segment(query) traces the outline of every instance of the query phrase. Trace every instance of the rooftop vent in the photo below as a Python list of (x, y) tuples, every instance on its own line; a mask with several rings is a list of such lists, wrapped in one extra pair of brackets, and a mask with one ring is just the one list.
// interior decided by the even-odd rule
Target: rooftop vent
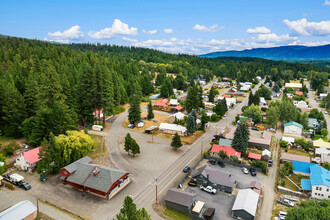
[(101, 168), (97, 167), (93, 170), (93, 175), (96, 176), (97, 176), (97, 175), (100, 171), (100, 169)]

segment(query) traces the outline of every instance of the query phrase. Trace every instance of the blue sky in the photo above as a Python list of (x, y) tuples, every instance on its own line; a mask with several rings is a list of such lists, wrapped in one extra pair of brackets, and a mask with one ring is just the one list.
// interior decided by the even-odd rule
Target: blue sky
[(283, 45), (305, 45), (310, 46), (330, 44), (330, 0), (203, 0), (168, 0), (164, 1), (156, 0), (119, 0), (115, 1), (109, 0), (65, 0), (42, 0), (23, 0), (19, 1), (7, 0), (0, 0), (0, 34), (36, 39), (68, 43), (75, 42), (105, 43), (110, 44), (129, 45), (153, 48), (168, 52), (178, 53), (201, 54), (215, 51), (232, 50)]

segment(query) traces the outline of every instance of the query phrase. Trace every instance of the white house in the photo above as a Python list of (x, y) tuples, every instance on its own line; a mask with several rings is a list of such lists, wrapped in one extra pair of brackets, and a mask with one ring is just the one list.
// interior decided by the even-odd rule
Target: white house
[(165, 133), (173, 134), (177, 133), (181, 136), (184, 136), (186, 133), (187, 129), (184, 127), (180, 125), (174, 124), (165, 123), (161, 123), (159, 127), (159, 130), (164, 132)]
[(320, 95), (319, 96), (321, 100), (323, 100), (327, 97), (327, 93), (320, 93)]
[(175, 106), (179, 105), (179, 103), (177, 99), (170, 99), (169, 103), (170, 103), (171, 106)]
[(262, 106), (267, 106), (268, 105), (264, 97), (260, 97), (260, 101), (259, 105)]
[(308, 104), (304, 101), (294, 101), (293, 103), (295, 107), (299, 108), (303, 107), (304, 108), (308, 108)]
[(290, 122), (288, 122), (284, 123), (284, 133), (289, 134), (294, 134), (301, 135), (302, 133), (303, 126), (300, 124), (296, 122), (292, 121)]
[[(236, 98), (226, 98), (226, 102), (228, 110), (232, 105), (236, 105)], [(217, 99), (219, 100), (223, 100), (225, 98), (221, 96)]]
[(261, 81), (263, 79), (259, 76), (256, 77), (258, 81)]
[(173, 123), (174, 123), (176, 117), (177, 120), (183, 120), (186, 115), (181, 112), (178, 112), (168, 117), (168, 122)]
[(42, 160), (41, 159), (38, 154), (41, 147), (39, 147), (22, 153), (18, 156), (16, 158), (15, 166), (22, 170), (32, 172), (36, 166), (38, 161)]
[(301, 179), (302, 190), (307, 191), (311, 191), (311, 197), (315, 199), (330, 199), (330, 171), (324, 168), (317, 165), (314, 165), (309, 167), (310, 173), (310, 179)]

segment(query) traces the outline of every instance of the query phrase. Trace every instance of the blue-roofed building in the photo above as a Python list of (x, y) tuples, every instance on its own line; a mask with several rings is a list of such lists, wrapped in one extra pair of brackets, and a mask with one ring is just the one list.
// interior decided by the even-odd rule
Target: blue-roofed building
[(160, 96), (160, 94), (157, 94), (149, 96), (150, 99), (154, 100), (159, 98)]
[(311, 191), (312, 190), (312, 186), (310, 180), (311, 179), (301, 179), (301, 186), (302, 190)]
[(317, 199), (330, 199), (330, 171), (326, 169), (315, 164), (314, 165), (309, 167), (310, 175), (310, 179), (301, 179), (301, 182), (302, 190), (307, 191), (311, 191), (311, 197)]
[(294, 160), (292, 161), (293, 169), (293, 173), (308, 176), (310, 175), (310, 167), (315, 165), (315, 163), (313, 163), (303, 162)]

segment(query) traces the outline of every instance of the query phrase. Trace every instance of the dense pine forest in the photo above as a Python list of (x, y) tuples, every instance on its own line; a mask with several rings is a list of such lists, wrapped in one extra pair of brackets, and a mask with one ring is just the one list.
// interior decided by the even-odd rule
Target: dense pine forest
[[(229, 77), (238, 81), (251, 81), (257, 76), (263, 77), (267, 74), (273, 81), (286, 80), (303, 77), (311, 78), (316, 81), (311, 83), (316, 90), (319, 85), (324, 83), (329, 76), (330, 69), (299, 63), (288, 63), (252, 58), (227, 58), (211, 59), (181, 54), (170, 54), (151, 49), (96, 44), (60, 44), (20, 38), (1, 36), (0, 44), (0, 135), (15, 137), (26, 137), (31, 145), (38, 145), (52, 133), (56, 135), (62, 134), (69, 130), (76, 130), (78, 124), (94, 124), (93, 112), (97, 109), (103, 109), (108, 116), (122, 110), (121, 105), (128, 103), (130, 97), (135, 94), (144, 99), (150, 94), (155, 93), (152, 80), (156, 78), (155, 83), (158, 87), (166, 86), (186, 91), (191, 81), (202, 76), (207, 82), (214, 78)], [(165, 73), (174, 73), (176, 77), (169, 76)]]

